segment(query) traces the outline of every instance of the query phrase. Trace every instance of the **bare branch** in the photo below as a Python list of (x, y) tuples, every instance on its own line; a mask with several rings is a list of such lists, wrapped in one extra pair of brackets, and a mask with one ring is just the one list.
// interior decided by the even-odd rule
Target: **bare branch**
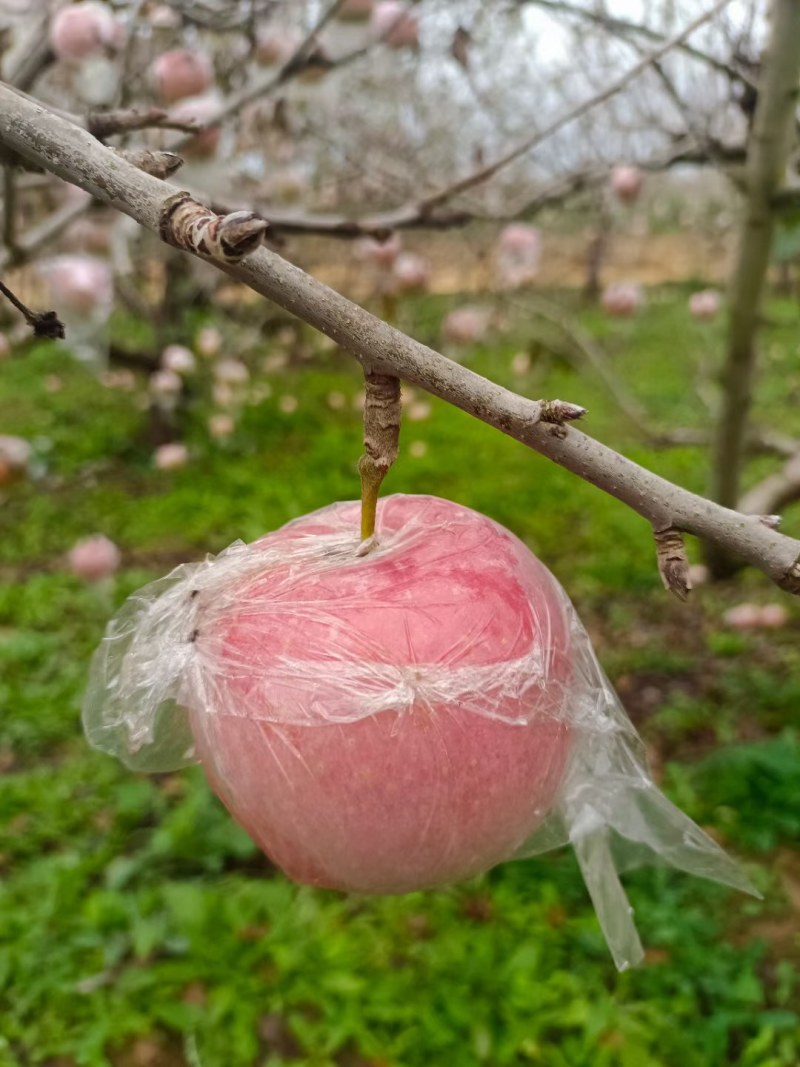
[[(230, 275), (332, 338), (371, 371), (399, 377), (415, 384), (516, 439), (631, 507), (657, 530), (674, 529), (701, 537), (764, 571), (781, 588), (800, 595), (800, 541), (777, 532), (759, 519), (721, 506), (673, 484), (568, 425), (552, 426), (542, 420), (548, 409), (543, 402), (529, 400), (499, 386), (399, 332), (263, 246), (236, 263), (209, 259)], [(83, 131), (0, 84), (0, 142), (129, 215), (153, 232), (160, 233), (174, 200), (174, 188), (133, 167)]]
[(157, 107), (152, 107), (145, 110), (129, 109), (90, 112), (85, 119), (85, 126), (91, 134), (101, 140), (117, 134), (137, 131), (150, 128), (163, 129), (171, 129), (195, 135), (202, 129), (197, 122), (181, 120), (172, 118), (167, 111)]
[(0, 294), (6, 297), (9, 301), (24, 317), (28, 325), (32, 328), (35, 337), (46, 339), (63, 339), (65, 335), (64, 324), (58, 319), (56, 311), (34, 312), (25, 305), (4, 283), (0, 281)]
[(730, 4), (731, 0), (718, 0), (715, 4), (678, 33), (667, 39), (655, 49), (651, 51), (615, 81), (609, 83), (603, 90), (572, 108), (539, 131), (493, 161), (452, 184), (425, 198), (423, 204), (429, 211), (476, 186), (487, 181), (511, 163), (522, 157), (556, 133), (626, 88), (654, 63), (681, 44), (695, 31), (718, 14)]
[[(515, 0), (519, 6), (530, 5), (558, 14), (590, 22), (611, 33), (624, 38), (639, 37), (658, 43), (665, 40), (664, 36), (649, 27), (625, 18), (613, 16), (599, 8), (586, 8), (561, 0)], [(749, 73), (706, 52), (693, 46), (684, 40), (675, 45), (681, 51), (731, 79), (754, 85)]]
[(800, 448), (786, 463), (781, 470), (769, 476), (748, 491), (740, 500), (739, 507), (743, 512), (764, 516), (779, 512), (788, 504), (800, 499)]

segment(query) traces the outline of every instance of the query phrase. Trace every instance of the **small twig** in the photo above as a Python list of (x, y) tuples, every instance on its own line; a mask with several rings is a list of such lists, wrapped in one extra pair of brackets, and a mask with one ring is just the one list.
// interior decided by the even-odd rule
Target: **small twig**
[(58, 318), (55, 311), (37, 312), (32, 311), (0, 280), (0, 291), (18, 311), (22, 314), (26, 321), (32, 328), (35, 337), (49, 339), (63, 339), (65, 335), (64, 325)]
[[(162, 129), (171, 129), (195, 135), (203, 128), (196, 122), (172, 118), (167, 111), (155, 106), (146, 110), (132, 109), (123, 109), (100, 112), (90, 112), (85, 119), (85, 127), (94, 136), (102, 141), (112, 135), (151, 128)], [(79, 125), (83, 120), (76, 116), (75, 120)]]
[(401, 401), (400, 380), (395, 376), (373, 372), (365, 368), (364, 444), (365, 452), (360, 458), (358, 466), (361, 482), (361, 524), (362, 554), (373, 547), (378, 496), (382, 482), (397, 457), (401, 416)]

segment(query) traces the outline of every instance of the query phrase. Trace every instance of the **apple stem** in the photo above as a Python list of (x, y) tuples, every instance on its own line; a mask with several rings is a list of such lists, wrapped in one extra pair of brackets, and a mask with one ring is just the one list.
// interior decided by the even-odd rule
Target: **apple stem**
[(358, 468), (361, 481), (361, 533), (362, 543), (374, 537), (376, 521), (377, 503), (381, 484), (397, 456), (400, 426), (400, 381), (396, 376), (377, 373), (365, 369), (364, 444), (365, 452), (359, 460)]

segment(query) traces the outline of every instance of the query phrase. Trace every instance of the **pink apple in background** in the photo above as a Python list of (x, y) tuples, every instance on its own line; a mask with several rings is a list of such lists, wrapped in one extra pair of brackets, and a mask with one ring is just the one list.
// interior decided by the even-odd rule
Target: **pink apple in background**
[(223, 440), (231, 436), (235, 429), (235, 422), (233, 417), (229, 413), (220, 412), (211, 416), (208, 421), (208, 428), (210, 436), (215, 440)]
[(250, 376), (248, 368), (243, 362), (233, 359), (224, 359), (216, 362), (213, 367), (213, 373), (217, 381), (231, 385), (240, 385), (244, 384), (248, 381)]
[(204, 327), (199, 330), (195, 340), (195, 348), (198, 354), (206, 358), (214, 358), (219, 352), (222, 345), (222, 336), (219, 330), (215, 327)]
[(185, 98), (199, 96), (209, 90), (213, 82), (214, 72), (211, 61), (205, 54), (186, 48), (175, 48), (163, 53), (155, 58), (150, 68), (150, 79), (154, 89), (162, 102), (169, 104)]
[(430, 263), (422, 256), (412, 252), (401, 252), (395, 260), (392, 266), (392, 278), (397, 291), (404, 292), (422, 291), (427, 289), (430, 283), (431, 275)]
[(196, 368), (196, 360), (191, 350), (185, 346), (176, 344), (166, 346), (161, 355), (161, 365), (164, 370), (172, 372), (176, 375), (185, 375), (193, 373)]
[(445, 341), (458, 345), (469, 345), (477, 343), (484, 339), (488, 331), (490, 320), (490, 312), (483, 308), (472, 306), (463, 306), (448, 313), (442, 323), (442, 336)]
[(395, 230), (384, 241), (369, 237), (364, 238), (357, 243), (357, 252), (359, 257), (378, 267), (385, 268), (391, 268), (403, 249), (402, 238)]
[(238, 822), (289, 876), (304, 883), (366, 893), (401, 893), (467, 878), (511, 857), (539, 826), (556, 801), (572, 739), (562, 716), (570, 675), (569, 626), (560, 589), (545, 567), (509, 531), (467, 508), (437, 498), (397, 496), (379, 502), (379, 549), (358, 557), (358, 504), (339, 504), (298, 520), (255, 543), (258, 550), (281, 553), (226, 594), (224, 609), (198, 602), (196, 647), (216, 662), (215, 683), (185, 694), (198, 754), (211, 784)]
[(644, 175), (639, 167), (631, 165), (619, 165), (613, 168), (610, 181), (612, 191), (618, 200), (626, 204), (634, 203), (638, 198), (643, 187)]
[(160, 4), (151, 8), (147, 16), (147, 20), (151, 26), (157, 29), (174, 29), (180, 27), (180, 15), (168, 4)]
[(116, 20), (110, 7), (95, 0), (83, 0), (83, 2), (60, 8), (53, 16), (50, 22), (48, 35), (50, 45), (57, 59), (67, 61), (78, 61), (107, 50), (119, 48), (124, 41), (124, 32), (120, 23)]
[(98, 534), (77, 542), (68, 554), (68, 565), (73, 574), (86, 581), (99, 581), (108, 577), (115, 573), (119, 567), (121, 558), (119, 548), (105, 535)]
[(607, 286), (603, 292), (601, 300), (603, 309), (609, 314), (615, 317), (628, 318), (633, 317), (644, 304), (644, 296), (641, 287), (636, 283), (618, 282)]
[(41, 264), (42, 271), (48, 281), (52, 300), (57, 310), (66, 310), (79, 313), (110, 314), (113, 297), (113, 279), (110, 265), (105, 261), (91, 256), (75, 254), (56, 257)]
[(763, 628), (772, 629), (782, 628), (789, 622), (790, 614), (785, 605), (778, 603), (771, 603), (760, 608), (760, 626)]
[(344, 2), (337, 11), (336, 17), (343, 20), (351, 20), (355, 21), (370, 18), (373, 12), (374, 4), (374, 0), (344, 0)]
[(692, 564), (689, 568), (689, 578), (692, 589), (709, 583), (711, 575), (709, 569), (705, 564)]
[(77, 247), (86, 252), (104, 254), (109, 252), (111, 245), (111, 224), (92, 218), (81, 218), (71, 225), (67, 231), (69, 247)]
[(374, 6), (371, 17), (370, 30), (372, 37), (393, 49), (415, 48), (419, 47), (419, 21), (417, 15), (401, 0), (380, 0)]
[(691, 294), (689, 301), (689, 312), (695, 318), (701, 320), (714, 320), (718, 315), (721, 308), (721, 296), (716, 290), (708, 289)]
[(0, 434), (0, 488), (25, 476), (27, 472), (32, 453), (32, 448), (26, 440), (17, 436)]
[(155, 372), (150, 376), (148, 384), (150, 393), (155, 397), (160, 399), (175, 400), (180, 394), (183, 388), (183, 382), (179, 374), (170, 369), (162, 369)]
[(157, 469), (164, 470), (175, 470), (184, 467), (188, 461), (189, 455), (187, 447), (183, 443), (177, 442), (171, 442), (162, 445), (157, 448), (153, 455), (153, 462)]
[(497, 245), (497, 263), (503, 285), (514, 288), (530, 282), (535, 278), (538, 272), (541, 254), (541, 234), (537, 228), (523, 223), (514, 223), (505, 227), (499, 237)]
[(205, 127), (181, 148), (181, 153), (190, 159), (209, 159), (216, 155), (221, 136), (221, 125), (208, 125), (217, 119), (222, 102), (217, 93), (210, 92), (203, 95), (184, 98), (170, 110), (171, 117), (179, 121), (196, 123), (200, 127)]
[(274, 26), (267, 28), (260, 33), (257, 39), (255, 56), (258, 63), (267, 66), (285, 64), (295, 53), (302, 42), (302, 36), (297, 30), (287, 27)]
[(750, 603), (740, 603), (723, 614), (724, 623), (734, 629), (743, 630), (760, 628), (761, 622), (761, 608), (757, 605)]

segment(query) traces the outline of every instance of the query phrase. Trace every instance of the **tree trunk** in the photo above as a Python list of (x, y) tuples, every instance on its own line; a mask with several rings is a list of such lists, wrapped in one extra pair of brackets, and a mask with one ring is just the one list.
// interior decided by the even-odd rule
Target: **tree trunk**
[[(746, 426), (755, 375), (757, 333), (775, 223), (774, 198), (783, 181), (792, 138), (800, 77), (800, 0), (771, 0), (769, 39), (763, 64), (746, 165), (746, 205), (736, 264), (730, 288), (727, 351), (722, 376), (723, 395), (714, 448), (711, 487), (712, 499), (725, 506), (735, 508), (739, 500)], [(731, 560), (710, 547), (707, 554), (713, 572), (719, 577), (732, 570)]]

